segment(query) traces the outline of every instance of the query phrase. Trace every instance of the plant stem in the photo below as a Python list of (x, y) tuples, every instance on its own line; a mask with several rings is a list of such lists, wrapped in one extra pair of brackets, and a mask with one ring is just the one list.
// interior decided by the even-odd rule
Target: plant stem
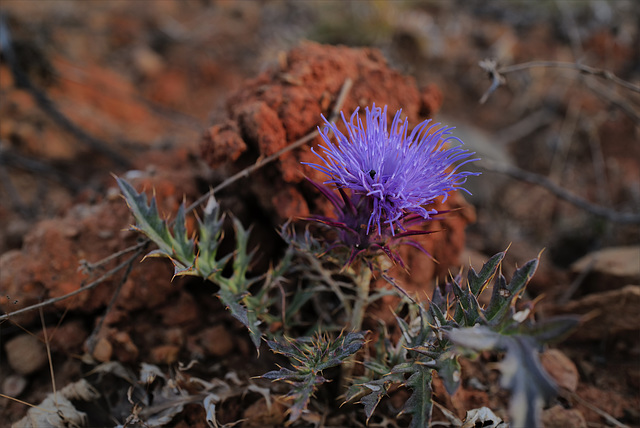
[[(372, 272), (368, 265), (363, 263), (359, 272), (355, 277), (356, 295), (355, 303), (351, 312), (351, 318), (347, 327), (348, 331), (356, 332), (361, 330), (365, 312), (369, 302), (369, 295), (372, 276)], [(342, 364), (342, 370), (339, 382), (339, 391), (346, 391), (348, 383), (352, 377), (353, 370), (355, 365), (355, 361), (353, 356)]]
[(359, 273), (356, 277), (356, 287), (357, 297), (351, 314), (351, 318), (348, 328), (352, 331), (360, 331), (362, 327), (362, 324), (366, 308), (369, 302), (370, 282), (371, 284), (372, 273), (371, 269), (365, 264), (363, 264)]

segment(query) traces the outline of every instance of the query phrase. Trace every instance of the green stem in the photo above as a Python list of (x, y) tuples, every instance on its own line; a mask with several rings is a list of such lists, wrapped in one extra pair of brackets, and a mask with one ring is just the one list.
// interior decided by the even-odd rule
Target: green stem
[(351, 319), (348, 327), (350, 331), (359, 331), (361, 330), (366, 308), (369, 302), (369, 296), (372, 273), (371, 269), (365, 264), (363, 264), (359, 274), (356, 277), (356, 286), (357, 296), (351, 315)]
[[(356, 332), (361, 330), (365, 312), (369, 302), (369, 295), (372, 276), (372, 272), (366, 264), (363, 264), (359, 273), (355, 278), (356, 292), (356, 300), (351, 313), (351, 318), (346, 330)], [(342, 364), (342, 371), (340, 379), (340, 385), (339, 390), (345, 391), (351, 378), (355, 364), (353, 356)]]

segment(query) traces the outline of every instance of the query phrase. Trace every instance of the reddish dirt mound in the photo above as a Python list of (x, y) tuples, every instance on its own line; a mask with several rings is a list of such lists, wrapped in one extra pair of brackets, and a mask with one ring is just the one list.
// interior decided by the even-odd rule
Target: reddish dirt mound
[[(341, 108), (347, 119), (357, 106), (363, 108), (374, 104), (388, 106), (391, 114), (401, 108), (411, 124), (416, 125), (437, 111), (441, 105), (442, 95), (437, 87), (429, 86), (421, 91), (417, 87), (414, 79), (390, 68), (382, 54), (376, 49), (354, 49), (342, 46), (327, 46), (307, 41), (280, 58), (279, 64), (247, 82), (227, 102), (228, 120), (209, 129), (202, 141), (201, 148), (204, 159), (213, 169), (237, 160), (234, 172), (262, 157), (269, 156), (316, 129), (322, 115), (329, 117), (342, 86), (348, 78), (354, 83)], [(268, 166), (247, 182), (251, 195), (270, 216), (273, 223), (279, 223), (290, 217), (304, 217), (310, 212), (330, 214), (331, 208), (327, 201), (304, 181), (304, 175), (320, 183), (326, 179), (319, 171), (301, 165), (301, 161), (314, 162), (318, 159), (309, 149), (323, 141), (317, 136), (311, 144), (283, 155), (274, 166)], [(445, 274), (450, 266), (458, 263), (458, 257), (464, 246), (464, 226), (475, 218), (473, 212), (460, 196), (456, 195), (439, 208), (446, 210), (456, 210), (441, 222), (434, 222), (428, 226), (433, 230), (445, 230), (426, 239), (425, 248), (440, 262), (439, 267), (424, 257), (416, 257), (410, 249), (404, 255), (412, 269), (411, 281), (415, 284), (425, 284), (437, 274)], [(404, 275), (404, 280), (408, 281), (410, 276)]]

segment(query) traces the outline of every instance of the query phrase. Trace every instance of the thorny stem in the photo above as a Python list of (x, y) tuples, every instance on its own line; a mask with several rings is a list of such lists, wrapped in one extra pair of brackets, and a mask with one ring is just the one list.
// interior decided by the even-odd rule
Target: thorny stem
[[(370, 286), (372, 278), (372, 271), (366, 263), (362, 263), (359, 274), (355, 277), (356, 295), (356, 300), (351, 313), (351, 318), (348, 326), (348, 330), (356, 332), (361, 330), (365, 312), (369, 302), (369, 298)], [(342, 370), (340, 378), (340, 390), (345, 390), (346, 385), (351, 380), (355, 363), (353, 359), (348, 359), (342, 365)]]
[(352, 317), (352, 310), (349, 305), (346, 297), (340, 289), (340, 287), (327, 271), (327, 270), (323, 268), (321, 261), (315, 255), (308, 253), (304, 253), (308, 262), (312, 265), (315, 270), (320, 276), (323, 281), (330, 287), (333, 292), (338, 298), (341, 304), (344, 308), (347, 316)]
[(366, 308), (369, 302), (370, 285), (372, 277), (372, 271), (367, 265), (363, 263), (360, 272), (355, 278), (356, 284), (356, 290), (357, 294), (355, 303), (353, 308), (349, 325), (350, 330), (355, 331), (359, 331), (361, 330)]
[[(120, 252), (121, 254), (131, 251), (135, 248), (139, 248), (131, 257), (108, 272), (96, 280), (70, 293), (54, 298), (8, 313), (0, 315), (0, 321), (3, 321), (11, 317), (53, 304), (66, 299), (93, 288), (106, 280), (119, 271), (127, 266), (141, 254), (143, 250), (151, 241), (148, 238), (134, 246), (125, 249)], [(318, 131), (316, 130), (270, 156), (262, 159), (258, 159), (255, 164), (230, 177), (198, 199), (198, 200), (189, 206), (185, 213), (186, 214), (192, 211), (209, 198), (213, 194), (219, 191), (276, 159), (285, 153), (301, 146), (319, 135)], [(343, 84), (331, 115), (331, 120), (335, 120), (354, 82), (348, 77)], [(97, 262), (96, 266), (103, 263)]]

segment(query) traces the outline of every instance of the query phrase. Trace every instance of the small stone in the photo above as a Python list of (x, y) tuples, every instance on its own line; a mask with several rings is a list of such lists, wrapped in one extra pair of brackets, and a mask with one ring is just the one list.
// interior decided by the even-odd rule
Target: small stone
[(161, 311), (162, 321), (164, 325), (173, 327), (174, 326), (189, 323), (197, 320), (199, 316), (198, 308), (194, 298), (190, 294), (183, 292), (179, 294), (178, 299), (165, 306)]
[(174, 345), (163, 345), (155, 347), (151, 350), (151, 354), (150, 358), (154, 364), (171, 364), (175, 363), (178, 359), (180, 348)]
[(133, 52), (133, 63), (138, 72), (147, 77), (151, 77), (155, 76), (164, 68), (165, 64), (163, 58), (149, 47), (145, 46), (138, 46)]
[[(48, 328), (47, 331), (50, 342), (51, 349), (69, 354), (77, 353), (81, 352), (82, 346), (88, 335), (88, 334), (82, 322), (78, 320), (73, 320), (64, 323), (56, 328)], [(42, 341), (44, 337), (42, 332), (39, 335)]]
[(245, 427), (269, 427), (282, 426), (287, 414), (287, 407), (279, 401), (272, 402), (270, 406), (267, 403), (264, 396), (245, 409), (243, 416), (245, 421)]
[(112, 337), (115, 347), (114, 353), (117, 361), (125, 363), (126, 362), (135, 362), (139, 354), (138, 348), (133, 342), (130, 336), (127, 332), (121, 331), (117, 331)]
[(587, 295), (577, 300), (569, 302), (568, 304), (554, 307), (552, 312), (558, 314), (586, 315), (583, 325), (572, 333), (571, 338), (575, 340), (600, 340), (628, 334), (637, 334), (640, 330), (640, 317), (638, 317), (638, 307), (640, 307), (640, 285), (627, 285), (621, 288)]
[(113, 352), (113, 348), (111, 344), (107, 338), (101, 337), (98, 341), (94, 349), (93, 354), (94, 359), (100, 362), (105, 362), (110, 361)]
[(17, 397), (23, 392), (27, 385), (27, 381), (24, 376), (13, 374), (6, 377), (2, 384), (2, 391), (4, 395), (12, 397)]
[(589, 254), (572, 264), (571, 268), (574, 272), (579, 273), (589, 270), (609, 275), (616, 278), (633, 279), (637, 280), (640, 276), (640, 246), (628, 246), (626, 247), (612, 247), (603, 249)]
[(601, 291), (610, 291), (621, 287), (627, 284), (640, 284), (640, 245), (635, 246), (617, 247), (607, 248), (588, 254), (571, 265), (571, 269), (575, 276), (585, 273), (587, 274), (580, 289), (586, 293), (591, 293)]
[(48, 360), (45, 347), (36, 337), (28, 334), (23, 334), (8, 341), (5, 345), (5, 350), (7, 354), (7, 359), (10, 366), (18, 373), (24, 375), (30, 374), (38, 370), (44, 366)]
[(224, 356), (231, 352), (234, 348), (234, 341), (229, 331), (223, 325), (219, 325), (203, 330), (200, 335), (200, 343), (210, 355), (217, 356)]
[(576, 409), (566, 409), (560, 405), (557, 405), (544, 411), (542, 415), (543, 426), (547, 428), (587, 428), (586, 420), (580, 411)]
[(549, 349), (540, 355), (541, 363), (547, 372), (560, 387), (575, 393), (579, 380), (579, 375), (576, 365), (563, 353), (557, 349)]

